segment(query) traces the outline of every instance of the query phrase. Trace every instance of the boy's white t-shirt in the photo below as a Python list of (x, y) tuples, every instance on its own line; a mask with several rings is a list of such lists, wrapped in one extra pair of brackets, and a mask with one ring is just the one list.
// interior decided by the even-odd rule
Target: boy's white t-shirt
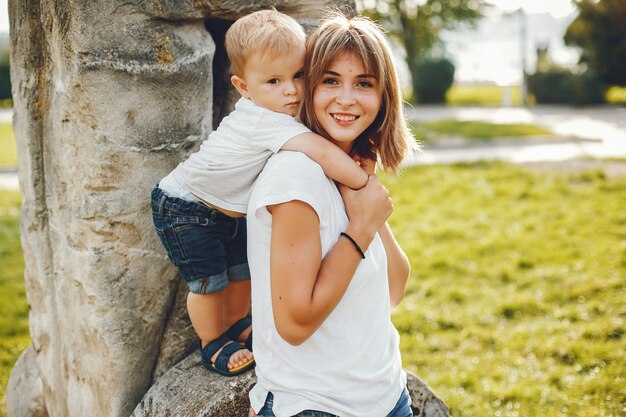
[(386, 252), (378, 234), (369, 247), (341, 301), (313, 335), (299, 346), (292, 346), (281, 338), (275, 327), (272, 309), (270, 279), (270, 251), (272, 218), (265, 206), (296, 200), (305, 202), (315, 210), (320, 221), (320, 234), (323, 257), (331, 249), (349, 224), (342, 198), (333, 181), (326, 177), (321, 167), (302, 153), (283, 151), (270, 158), (253, 189), (247, 215), (248, 237), (248, 259), (252, 277), (252, 311), (257, 382), (250, 393), (251, 405), (257, 413), (263, 405), (269, 391), (274, 395), (273, 411), (277, 417), (291, 416), (307, 409), (324, 411), (344, 417), (379, 417), (387, 415), (395, 406), (406, 383), (406, 375), (402, 369), (398, 333), (391, 321)]
[(225, 117), (215, 131), (211, 132), (198, 151), (182, 162), (168, 175), (169, 179), (173, 178), (182, 188), (204, 201), (221, 208), (242, 213), (246, 212), (252, 186), (270, 156), (275, 153), (290, 139), (302, 133), (311, 132), (308, 128), (295, 120), (293, 116), (272, 111), (254, 104), (251, 100), (242, 98), (235, 104), (235, 110)]

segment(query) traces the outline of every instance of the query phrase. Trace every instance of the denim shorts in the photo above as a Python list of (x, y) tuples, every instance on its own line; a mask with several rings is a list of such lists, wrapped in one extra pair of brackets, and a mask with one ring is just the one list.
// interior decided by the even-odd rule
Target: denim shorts
[[(394, 408), (386, 417), (412, 417), (413, 413), (411, 409), (411, 399), (408, 390), (405, 388)], [(273, 406), (273, 394), (269, 392), (264, 405), (259, 412), (258, 417), (275, 417), (275, 416), (272, 410)], [(309, 410), (305, 410), (292, 417), (339, 417), (333, 414), (321, 411)]]
[(178, 267), (181, 277), (187, 281), (190, 293), (207, 294), (217, 292), (226, 288), (229, 281), (241, 281), (250, 279), (250, 274), (248, 269), (246, 240), (247, 236), (245, 217), (231, 218), (217, 210), (203, 204), (169, 196), (157, 186), (151, 192), (151, 204), (154, 226), (170, 260)]

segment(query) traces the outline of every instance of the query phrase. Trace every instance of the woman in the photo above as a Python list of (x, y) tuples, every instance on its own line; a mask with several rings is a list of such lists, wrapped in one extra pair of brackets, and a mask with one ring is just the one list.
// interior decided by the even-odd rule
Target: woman
[(300, 116), (306, 125), (355, 157), (370, 175), (368, 185), (359, 191), (336, 186), (313, 161), (300, 153), (282, 152), (271, 158), (257, 181), (248, 209), (248, 255), (252, 276), (252, 311), (258, 384), (250, 392), (252, 411), (264, 416), (313, 416), (403, 417), (412, 415), (399, 350), (399, 335), (390, 320), (390, 308), (402, 300), (410, 265), (385, 221), (393, 210), (388, 194), (374, 175), (374, 158), (378, 158), (385, 169), (397, 169), (412, 139), (403, 119), (399, 86), (388, 48), (380, 30), (368, 19), (336, 16), (324, 22), (308, 39), (305, 63), (306, 94)]

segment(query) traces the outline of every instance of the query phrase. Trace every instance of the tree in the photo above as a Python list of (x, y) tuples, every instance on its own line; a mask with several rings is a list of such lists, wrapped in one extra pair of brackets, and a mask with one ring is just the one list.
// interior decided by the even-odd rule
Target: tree
[(446, 59), (439, 59), (423, 58), (416, 64), (415, 71), (419, 76), (414, 81), (414, 95), (419, 103), (444, 103), (446, 93), (453, 83), (454, 77), (455, 67), (453, 63)]
[(566, 45), (581, 47), (581, 63), (586, 65), (597, 74), (606, 84), (626, 86), (626, 0), (576, 0), (579, 14), (567, 29), (564, 38)]
[(8, 99), (12, 98), (11, 92), (9, 55), (8, 49), (7, 51), (0, 51), (0, 100)]
[(475, 24), (489, 5), (483, 0), (360, 0), (359, 3), (365, 15), (379, 22), (387, 29), (389, 36), (400, 43), (406, 51), (406, 59), (412, 78), (413, 92), (417, 91), (418, 66), (420, 59), (427, 55), (440, 40), (440, 32), (444, 29), (453, 29), (463, 23)]

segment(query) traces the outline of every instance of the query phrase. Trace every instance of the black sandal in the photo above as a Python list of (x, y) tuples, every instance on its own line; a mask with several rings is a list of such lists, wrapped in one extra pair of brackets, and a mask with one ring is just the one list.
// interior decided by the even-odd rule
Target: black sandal
[[(234, 368), (228, 369), (228, 363), (231, 355), (237, 351), (245, 349), (245, 347), (231, 340), (226, 334), (222, 334), (220, 337), (208, 343), (205, 347), (200, 349), (201, 358), (204, 365), (208, 370), (230, 377), (241, 374), (255, 367), (255, 361), (253, 359), (242, 365)], [(221, 350), (214, 363), (211, 359), (220, 348)]]

